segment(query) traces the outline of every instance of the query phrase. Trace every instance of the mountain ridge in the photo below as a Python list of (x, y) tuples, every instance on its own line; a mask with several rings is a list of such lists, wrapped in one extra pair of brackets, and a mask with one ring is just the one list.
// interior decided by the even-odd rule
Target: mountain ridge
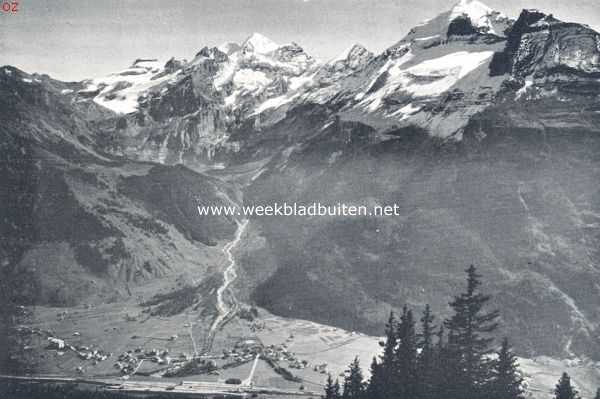
[[(600, 109), (595, 102), (600, 94), (598, 33), (582, 25), (562, 22), (547, 14), (526, 10), (514, 21), (475, 2), (459, 1), (458, 6), (419, 26), (379, 55), (355, 45), (333, 62), (320, 64), (295, 43), (279, 45), (257, 34), (242, 43), (201, 49), (190, 62), (171, 59), (165, 65), (149, 58), (135, 60), (129, 68), (107, 77), (67, 83), (8, 67), (0, 67), (2, 129), (11, 157), (25, 164), (33, 182), (47, 181), (33, 222), (24, 217), (13, 222), (24, 238), (1, 260), (13, 270), (24, 270), (43, 286), (38, 304), (59, 304), (77, 288), (76, 299), (83, 301), (88, 290), (118, 300), (128, 287), (181, 273), (199, 279), (210, 276), (219, 260), (218, 245), (234, 233), (232, 218), (196, 219), (194, 203), (225, 204), (230, 197), (238, 203), (263, 204), (278, 201), (373, 204), (399, 203), (403, 214), (396, 219), (253, 220), (245, 234), (251, 237), (240, 258), (244, 286), (237, 285), (243, 299), (285, 316), (302, 317), (361, 331), (380, 332), (388, 311), (408, 302), (418, 308), (429, 302), (441, 316), (466, 264), (476, 263), (490, 279), (489, 286), (499, 307), (506, 308), (507, 334), (517, 338), (520, 354), (600, 357), (598, 295), (600, 285), (597, 187)], [(65, 262), (81, 281), (95, 281), (82, 285), (60, 282)], [(16, 169), (5, 164), (5, 180), (15, 183), (24, 179)], [(89, 237), (70, 228), (78, 217), (90, 226)], [(18, 206), (15, 215), (26, 215), (37, 201), (33, 197)], [(52, 213), (61, 203), (71, 205), (75, 213)], [(37, 237), (29, 230), (31, 226), (45, 233)], [(36, 187), (26, 187), (18, 192), (25, 196)], [(96, 275), (109, 269), (110, 280)], [(59, 200), (48, 198), (54, 186)], [(31, 159), (42, 158), (42, 168)]]

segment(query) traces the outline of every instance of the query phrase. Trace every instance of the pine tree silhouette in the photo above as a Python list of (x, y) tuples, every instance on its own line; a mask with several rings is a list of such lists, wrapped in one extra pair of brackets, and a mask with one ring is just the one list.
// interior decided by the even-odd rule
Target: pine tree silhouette
[(398, 342), (397, 338), (398, 334), (397, 327), (397, 322), (394, 313), (390, 311), (390, 315), (387, 323), (385, 332), (386, 334), (386, 340), (384, 345), (384, 349), (380, 362), (382, 371), (386, 374), (392, 375), (395, 368), (395, 354), (397, 347)]
[(371, 381), (369, 385), (369, 398), (376, 399), (385, 399), (394, 396), (398, 376), (397, 365), (396, 352), (398, 344), (398, 330), (397, 321), (393, 312), (390, 312), (385, 331), (386, 339), (383, 345), (383, 352), (377, 365), (372, 364), (371, 370), (372, 374)]
[(340, 387), (337, 378), (334, 383), (332, 376), (329, 374), (326, 382), (325, 391), (325, 398), (323, 399), (340, 399)]
[(366, 389), (366, 397), (370, 399), (384, 399), (385, 397), (383, 394), (383, 389), (385, 386), (381, 378), (381, 365), (377, 362), (377, 358), (373, 356), (373, 360), (371, 363), (371, 379), (370, 379)]
[(419, 391), (418, 396), (424, 399), (431, 399), (436, 397), (436, 382), (437, 376), (435, 375), (436, 369), (435, 364), (436, 358), (435, 353), (435, 349), (433, 341), (435, 325), (433, 325), (434, 317), (431, 312), (429, 304), (427, 304), (420, 320), (421, 324), (421, 332), (418, 336), (418, 345), (420, 352), (417, 361), (417, 371)]
[(366, 389), (366, 397), (370, 399), (385, 399), (384, 389), (386, 385), (382, 378), (381, 365), (377, 362), (377, 358), (373, 357), (370, 369), (371, 375), (368, 385)]
[(493, 375), (489, 391), (494, 399), (520, 399), (524, 398), (522, 385), (523, 381), (518, 369), (518, 365), (516, 357), (512, 352), (507, 338), (504, 338), (496, 360), (493, 365)]
[(363, 399), (365, 395), (366, 384), (365, 384), (362, 371), (358, 357), (355, 358), (346, 371), (346, 374), (344, 380), (344, 384), (342, 398), (345, 399)]
[(449, 349), (453, 353), (452, 357), (456, 364), (452, 365), (457, 372), (456, 379), (460, 389), (458, 393), (463, 399), (477, 398), (489, 380), (491, 367), (487, 356), (492, 352), (490, 346), (494, 339), (489, 336), (497, 327), (498, 311), (485, 312), (484, 307), (491, 297), (479, 293), (478, 289), (481, 284), (480, 277), (477, 273), (475, 268), (472, 264), (466, 271), (467, 275), (467, 288), (466, 292), (454, 298), (450, 304), (455, 314), (449, 319), (444, 322), (449, 331)]
[(399, 398), (414, 398), (418, 395), (417, 374), (417, 337), (415, 327), (415, 323), (412, 311), (405, 306), (398, 327), (398, 345), (396, 353), (397, 370), (398, 378), (395, 392)]
[(476, 397), (475, 393), (469, 387), (465, 377), (465, 370), (463, 364), (463, 354), (458, 343), (457, 332), (450, 330), (447, 336), (447, 342), (443, 351), (441, 368), (444, 384), (444, 390), (448, 399), (458, 399)]
[[(490, 297), (479, 292), (480, 278), (473, 265), (467, 269), (467, 290), (449, 302), (454, 314), (436, 329), (430, 307), (426, 306), (420, 321), (420, 331), (417, 335), (413, 313), (405, 306), (398, 323), (391, 312), (386, 327), (386, 340), (381, 344), (383, 352), (379, 359), (375, 357), (371, 364), (371, 378), (368, 384), (364, 382), (358, 358), (354, 359), (345, 373), (343, 394), (339, 397), (339, 384), (328, 378), (325, 393), (325, 399), (335, 398), (335, 391), (340, 399), (524, 399), (521, 374), (515, 356), (512, 352), (507, 339), (503, 340), (496, 358), (490, 356), (493, 339), (491, 335), (497, 327), (498, 311), (486, 312), (484, 308)], [(580, 399), (576, 391), (571, 387), (569, 376), (565, 373), (556, 388), (556, 399)], [(600, 391), (594, 399), (600, 399)]]
[(449, 381), (448, 379), (449, 375), (447, 367), (447, 347), (445, 339), (445, 333), (444, 326), (441, 324), (436, 335), (436, 345), (435, 347), (433, 369), (432, 374), (435, 385), (434, 386), (434, 395), (436, 398), (441, 397), (448, 397), (448, 391)]
[(565, 372), (564, 372), (558, 382), (555, 389), (555, 399), (580, 399), (579, 392), (572, 387), (570, 376)]

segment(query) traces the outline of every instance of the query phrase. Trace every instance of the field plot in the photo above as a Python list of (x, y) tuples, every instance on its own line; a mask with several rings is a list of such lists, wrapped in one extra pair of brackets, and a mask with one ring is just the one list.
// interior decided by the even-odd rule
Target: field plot
[(578, 359), (562, 360), (543, 356), (532, 359), (518, 359), (523, 370), (528, 387), (533, 397), (551, 397), (557, 380), (561, 373), (566, 372), (570, 375), (572, 383), (576, 386), (582, 396), (586, 398), (590, 398), (594, 397), (597, 387), (597, 383), (600, 379), (600, 362), (583, 361)]
[[(330, 373), (334, 376), (340, 375), (356, 355), (359, 357), (367, 370), (373, 356), (379, 354), (381, 349), (379, 345), (380, 338), (366, 335), (308, 321), (288, 319), (274, 316), (270, 316), (260, 320), (263, 324), (256, 334), (265, 346), (274, 345), (283, 345), (298, 361), (291, 364), (293, 372), (307, 379), (321, 383), (325, 380), (327, 374)], [(296, 368), (298, 362), (302, 365), (302, 360), (307, 362), (306, 367)]]

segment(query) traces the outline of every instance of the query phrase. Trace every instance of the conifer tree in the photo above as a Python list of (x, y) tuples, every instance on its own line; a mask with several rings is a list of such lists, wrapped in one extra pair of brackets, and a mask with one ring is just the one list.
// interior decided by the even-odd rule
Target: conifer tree
[(507, 338), (504, 338), (500, 349), (498, 352), (498, 356), (493, 365), (493, 376), (490, 385), (490, 391), (494, 399), (523, 399), (523, 390), (522, 386), (523, 380), (519, 371), (516, 357), (512, 352)]
[(443, 324), (439, 327), (437, 334), (436, 332), (436, 346), (435, 351), (436, 363), (439, 365), (445, 346), (444, 338), (445, 334), (445, 332)]
[(377, 361), (376, 357), (373, 357), (370, 369), (371, 375), (368, 385), (366, 389), (366, 397), (369, 399), (385, 399), (385, 389), (386, 385), (383, 380), (382, 376), (381, 365)]
[(418, 337), (419, 338), (418, 345), (420, 352), (417, 362), (417, 371), (419, 391), (419, 397), (425, 399), (435, 398), (436, 394), (435, 355), (435, 350), (433, 340), (435, 327), (433, 324), (434, 317), (431, 313), (430, 305), (427, 304), (420, 320), (421, 324), (421, 332)]
[(394, 312), (390, 312), (390, 316), (386, 325), (385, 326), (385, 335), (386, 337), (383, 349), (383, 353), (381, 356), (380, 369), (383, 376), (383, 380), (387, 382), (390, 381), (394, 373), (396, 358), (396, 349), (398, 345), (398, 332), (396, 319)]
[(378, 361), (374, 358), (371, 367), (371, 378), (368, 387), (368, 397), (374, 399), (385, 399), (393, 396), (393, 390), (395, 386), (397, 378), (397, 365), (396, 360), (397, 338), (397, 322), (394, 313), (390, 312), (389, 318), (385, 330), (386, 340), (382, 344), (383, 352)]
[(358, 357), (355, 358), (346, 371), (346, 374), (344, 380), (343, 394), (342, 397), (344, 399), (364, 399), (366, 386), (364, 380), (362, 371)]
[(442, 357), (442, 362), (440, 366), (441, 370), (441, 380), (443, 385), (443, 389), (446, 394), (444, 398), (453, 399), (459, 399), (468, 398), (467, 394), (472, 395), (469, 389), (466, 388), (467, 384), (465, 381), (465, 374), (462, 368), (462, 355), (458, 341), (456, 331), (450, 330), (447, 335), (447, 342), (443, 348)]
[(478, 289), (481, 284), (480, 277), (477, 273), (475, 267), (471, 265), (466, 271), (467, 275), (467, 288), (466, 292), (454, 298), (450, 305), (455, 313), (445, 323), (452, 337), (450, 349), (457, 364), (453, 365), (458, 374), (455, 381), (460, 385), (460, 396), (465, 399), (476, 398), (489, 380), (490, 374), (490, 365), (486, 355), (492, 353), (490, 346), (494, 339), (488, 336), (497, 328), (498, 311), (485, 312), (484, 307), (491, 297), (479, 293)]
[(339, 383), (337, 379), (334, 381), (331, 375), (332, 374), (329, 374), (326, 382), (324, 399), (340, 399), (340, 390)]
[(443, 367), (446, 347), (444, 339), (445, 335), (444, 327), (442, 323), (439, 328), (436, 334), (436, 345), (434, 354), (435, 360), (433, 365), (434, 369), (433, 374), (435, 382), (436, 380), (437, 389), (438, 393), (441, 393), (440, 390), (444, 384), (444, 372)]
[(418, 395), (417, 374), (417, 339), (415, 327), (415, 323), (412, 311), (405, 306), (400, 321), (398, 328), (398, 347), (396, 352), (397, 374), (397, 382), (395, 391), (396, 397), (403, 398), (414, 398)]
[(565, 372), (564, 372), (558, 382), (555, 389), (555, 399), (580, 399), (577, 389), (576, 391), (571, 384), (570, 376)]

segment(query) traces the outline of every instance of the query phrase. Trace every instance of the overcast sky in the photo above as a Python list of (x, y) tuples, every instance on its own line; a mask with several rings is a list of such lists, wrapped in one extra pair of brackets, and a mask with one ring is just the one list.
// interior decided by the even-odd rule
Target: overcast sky
[[(10, 64), (30, 72), (47, 73), (54, 77), (66, 80), (75, 80), (102, 75), (127, 67), (135, 58), (150, 57), (165, 60), (171, 56), (190, 59), (204, 45), (215, 46), (227, 41), (242, 41), (253, 32), (259, 32), (279, 43), (296, 42), (315, 57), (325, 60), (334, 57), (353, 43), (361, 43), (374, 52), (378, 52), (396, 42), (414, 25), (452, 7), (455, 0), (174, 0), (21, 0), (18, 14), (0, 13), (0, 65)], [(600, 31), (600, 0), (483, 0), (491, 7), (515, 18), (522, 8), (539, 8), (564, 20), (585, 23)]]

